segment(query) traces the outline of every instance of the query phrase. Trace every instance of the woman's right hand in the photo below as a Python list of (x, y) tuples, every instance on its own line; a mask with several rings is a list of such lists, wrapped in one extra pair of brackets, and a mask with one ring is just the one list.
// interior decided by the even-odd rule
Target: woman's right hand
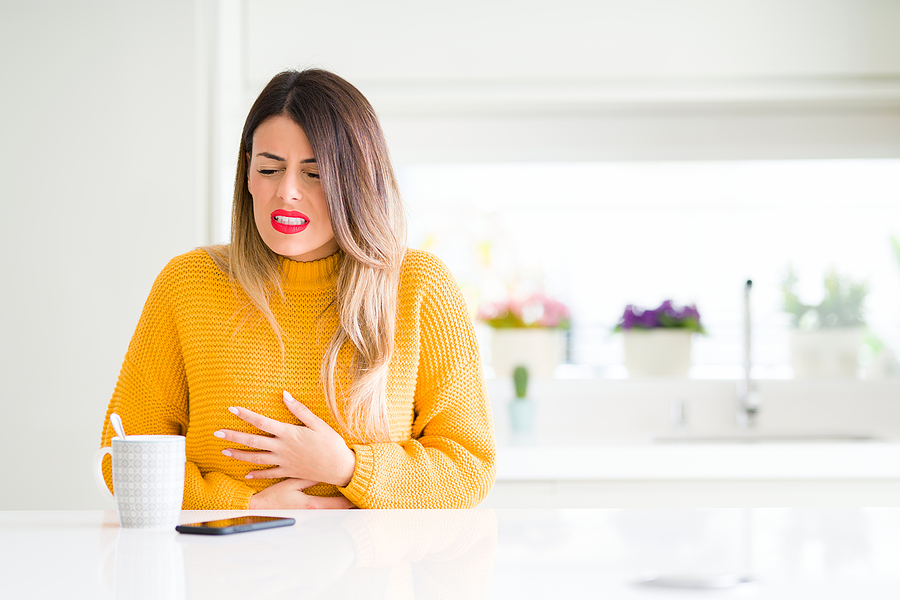
[(319, 482), (290, 478), (273, 485), (251, 496), (249, 506), (250, 510), (281, 509), (344, 509), (357, 508), (348, 499), (342, 496), (334, 497), (319, 497), (305, 494), (303, 490)]

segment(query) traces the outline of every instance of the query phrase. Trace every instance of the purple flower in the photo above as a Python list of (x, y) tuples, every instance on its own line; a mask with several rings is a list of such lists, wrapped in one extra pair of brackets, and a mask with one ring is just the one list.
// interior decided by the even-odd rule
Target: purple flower
[(625, 329), (630, 329), (639, 323), (639, 316), (635, 313), (633, 305), (627, 305), (624, 312), (622, 319), (622, 327)]
[(665, 300), (658, 308), (650, 310), (646, 310), (631, 304), (627, 305), (619, 322), (615, 327), (615, 331), (638, 329), (671, 328), (679, 328), (701, 333), (706, 333), (700, 322), (700, 315), (695, 305), (689, 305), (681, 307), (677, 306), (670, 300)]
[(659, 324), (659, 320), (657, 315), (657, 311), (648, 310), (643, 312), (639, 318), (639, 325), (644, 328), (656, 328)]

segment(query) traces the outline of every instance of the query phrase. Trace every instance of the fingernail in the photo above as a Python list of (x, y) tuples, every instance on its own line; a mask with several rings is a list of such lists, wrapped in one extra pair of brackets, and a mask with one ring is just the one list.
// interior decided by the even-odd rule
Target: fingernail
[(214, 436), (218, 437), (219, 438), (225, 438), (225, 434), (222, 430), (214, 432)]
[(245, 479), (252, 479), (253, 477), (253, 475), (251, 474), (247, 474), (245, 477)]
[(235, 407), (230, 407), (228, 408), (229, 412), (230, 412), (236, 415), (238, 415), (238, 409)]
[(288, 391), (284, 391), (283, 393), (283, 397), (285, 401), (290, 402), (297, 402)]
[(232, 454), (231, 450), (227, 449), (223, 449), (222, 452), (225, 456), (231, 457), (232, 455)]

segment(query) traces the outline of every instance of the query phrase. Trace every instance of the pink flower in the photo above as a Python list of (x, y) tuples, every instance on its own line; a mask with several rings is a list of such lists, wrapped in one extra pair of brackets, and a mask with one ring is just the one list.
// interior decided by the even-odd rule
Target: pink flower
[(538, 327), (567, 329), (569, 325), (570, 313), (568, 309), (563, 303), (539, 293), (535, 293), (523, 299), (519, 298), (513, 298), (505, 302), (487, 303), (479, 307), (477, 318), (496, 328), (515, 328)]

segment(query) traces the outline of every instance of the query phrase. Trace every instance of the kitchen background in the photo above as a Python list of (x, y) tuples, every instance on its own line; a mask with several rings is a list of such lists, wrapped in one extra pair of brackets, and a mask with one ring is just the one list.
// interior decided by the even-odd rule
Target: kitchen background
[[(575, 434), (594, 451), (610, 439), (629, 435), (610, 424), (635, 424), (633, 437), (669, 431), (672, 399), (689, 403), (688, 421), (718, 432), (734, 414), (734, 383), (742, 377), (743, 281), (753, 278), (753, 373), (766, 387), (760, 424), (789, 430), (809, 427), (809, 413), (790, 403), (801, 397), (858, 429), (893, 436), (900, 431), (898, 368), (890, 353), (900, 349), (900, 260), (890, 242), (900, 231), (900, 3), (887, 0), (751, 1), (680, 0), (432, 3), (401, 0), (320, 3), (254, 0), (0, 4), (3, 192), (2, 401), (7, 481), (0, 509), (89, 508), (103, 505), (88, 473), (103, 415), (131, 334), (153, 279), (168, 259), (195, 246), (226, 240), (236, 145), (249, 104), (269, 77), (285, 67), (319, 66), (336, 71), (362, 89), (380, 114), (410, 211), (411, 245), (432, 249), (451, 266), (473, 307), (536, 289), (565, 303), (571, 311), (567, 364), (532, 386), (539, 403), (535, 433), (518, 439), (510, 429), (506, 411), (513, 387), (504, 379), (490, 382), (503, 460), (498, 487), (559, 500), (557, 474), (539, 464), (565, 462), (566, 414), (584, 415)], [(780, 286), (792, 266), (801, 298), (817, 303), (829, 268), (868, 286), (865, 317), (869, 330), (855, 379), (795, 382), (788, 352), (790, 326)], [(666, 298), (698, 305), (708, 337), (696, 336), (689, 379), (628, 380), (620, 335), (610, 333), (627, 303), (654, 306)], [(568, 503), (635, 502), (642, 490), (608, 487), (644, 469), (643, 483), (666, 478), (617, 445), (613, 456), (632, 471), (579, 474)], [(684, 457), (697, 467), (666, 488), (703, 477), (706, 487), (725, 481), (734, 498), (771, 473), (727, 475), (699, 451)], [(812, 448), (834, 464), (871, 460), (853, 444)], [(792, 476), (814, 480), (854, 478), (853, 468), (825, 473), (801, 461)], [(897, 493), (900, 474), (878, 470), (857, 483)], [(770, 449), (736, 449), (735, 461), (755, 460)], [(490, 330), (478, 327), (490, 355)], [(519, 467), (537, 463), (533, 477)]]

